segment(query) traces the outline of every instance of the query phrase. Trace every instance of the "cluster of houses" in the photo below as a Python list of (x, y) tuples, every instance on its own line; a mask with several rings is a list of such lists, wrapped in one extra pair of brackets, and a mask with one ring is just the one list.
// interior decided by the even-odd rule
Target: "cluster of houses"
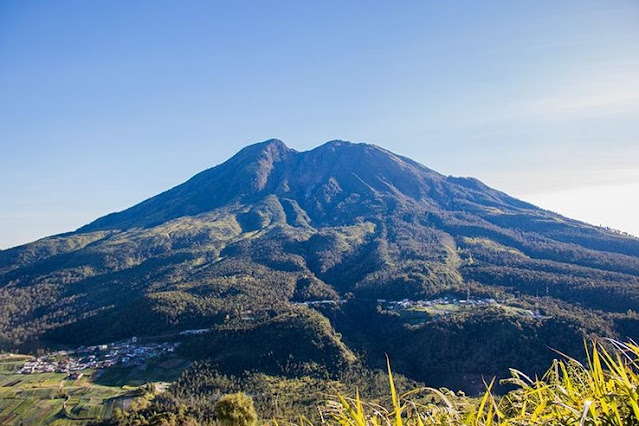
[[(386, 309), (398, 311), (422, 307), (426, 308), (432, 306), (436, 308), (440, 315), (449, 313), (453, 310), (446, 307), (449, 306), (485, 306), (494, 305), (509, 306), (504, 302), (492, 298), (474, 299), (460, 299), (452, 297), (441, 297), (441, 298), (426, 300), (411, 300), (405, 299), (398, 301), (388, 301), (384, 299), (378, 299), (377, 302), (384, 305)], [(534, 310), (530, 310), (508, 306), (513, 310), (521, 315), (528, 316), (537, 319), (547, 319), (548, 317), (541, 314), (537, 306)]]
[[(418, 308), (423, 308), (434, 307), (434, 312), (438, 312), (438, 316), (445, 315), (457, 309), (450, 306), (460, 306), (477, 307), (493, 305), (507, 306), (505, 302), (497, 300), (493, 298), (479, 298), (473, 299), (468, 296), (465, 299), (461, 298), (444, 296), (435, 299), (415, 300), (404, 299), (400, 300), (374, 299), (357, 299), (364, 300), (375, 301), (386, 309), (392, 311), (403, 311)], [(339, 300), (318, 300), (292, 303), (298, 305), (310, 307), (317, 307), (329, 305), (337, 305), (347, 302), (343, 299)], [(539, 310), (536, 306), (534, 310), (530, 310), (519, 308), (512, 308), (521, 315), (530, 316), (536, 319), (545, 319), (549, 317), (541, 315)]]
[(72, 374), (85, 369), (103, 369), (118, 365), (123, 366), (132, 366), (141, 365), (145, 360), (174, 352), (180, 342), (150, 343), (139, 344), (136, 337), (127, 340), (100, 345), (78, 348), (74, 351), (59, 351), (27, 361), (17, 373), (28, 374), (51, 372)]
[(445, 297), (441, 298), (425, 300), (413, 300), (405, 299), (398, 301), (388, 301), (384, 299), (378, 299), (377, 302), (385, 304), (390, 309), (407, 309), (415, 307), (427, 307), (437, 305), (451, 305), (474, 306), (480, 306), (496, 304), (498, 303), (494, 298), (477, 299), (461, 299)]
[[(410, 300), (408, 299), (398, 300), (376, 299), (376, 302), (384, 305), (391, 309), (395, 308), (400, 309), (408, 309), (412, 307), (422, 306), (423, 307), (435, 305), (450, 305), (448, 304), (458, 305), (477, 306), (495, 304), (499, 302), (493, 298), (477, 299), (462, 299), (446, 297), (441, 297), (441, 298), (426, 300)], [(342, 299), (338, 300), (319, 300), (291, 303), (294, 305), (308, 306), (337, 305), (346, 303), (346, 300)], [(374, 300), (372, 299), (361, 299), (364, 300)]]
[(304, 306), (312, 306), (333, 305), (338, 305), (346, 302), (346, 300), (341, 299), (339, 300), (318, 300), (314, 301), (296, 302), (292, 303), (293, 305)]

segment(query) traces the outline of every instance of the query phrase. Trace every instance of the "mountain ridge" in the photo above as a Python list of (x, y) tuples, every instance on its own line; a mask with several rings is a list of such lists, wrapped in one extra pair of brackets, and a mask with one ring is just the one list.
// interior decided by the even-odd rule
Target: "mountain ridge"
[[(371, 356), (375, 351), (374, 336), (367, 333), (367, 324), (400, 347), (434, 339), (437, 333), (456, 335), (468, 324), (468, 330), (482, 330), (475, 322), (485, 320), (503, 330), (506, 348), (520, 343), (511, 323), (525, 321), (526, 338), (539, 339), (559, 332), (572, 346), (578, 333), (639, 338), (639, 253), (639, 240), (576, 221), (539, 208), (491, 188), (475, 179), (445, 176), (411, 160), (374, 145), (332, 141), (309, 151), (297, 152), (276, 139), (246, 147), (225, 162), (204, 171), (181, 184), (122, 211), (107, 215), (70, 233), (53, 236), (0, 253), (0, 348), (26, 344), (81, 344), (201, 328), (219, 329), (215, 342), (242, 342), (242, 336), (256, 333), (268, 342), (269, 330), (302, 328), (291, 335), (318, 335), (303, 352), (308, 359), (294, 365), (320, 365), (328, 359), (340, 366), (353, 362), (351, 350)], [(542, 310), (550, 320), (502, 318), (500, 312), (467, 312), (455, 321), (442, 323), (435, 317), (412, 328), (374, 306), (375, 300), (425, 299), (449, 295), (464, 297), (469, 294), (511, 301), (521, 308)], [(312, 314), (298, 302), (346, 299), (374, 304), (366, 308), (346, 304), (342, 310)], [(332, 355), (316, 358), (312, 342), (320, 342)], [(417, 376), (435, 374), (426, 366), (416, 371), (407, 360), (406, 370)], [(444, 363), (436, 343), (431, 348), (419, 347)], [(539, 352), (539, 364), (546, 366), (548, 354)], [(414, 336), (398, 343), (393, 336)]]
[[(420, 201), (426, 199), (430, 194), (419, 193), (417, 188), (427, 180), (439, 185), (449, 182), (472, 190), (489, 191), (493, 197), (505, 199), (517, 206), (536, 209), (536, 207), (492, 189), (475, 179), (442, 175), (410, 159), (392, 153), (375, 145), (334, 140), (308, 151), (298, 152), (289, 148), (277, 138), (245, 147), (226, 162), (197, 174), (186, 182), (120, 212), (110, 214), (80, 228), (75, 232), (82, 232), (117, 227), (127, 228), (136, 225), (126, 218), (139, 214), (148, 214), (148, 210), (157, 209), (157, 204), (178, 204), (175, 210), (156, 220), (152, 219), (141, 225), (146, 226), (159, 223), (163, 220), (202, 213), (232, 201), (233, 198), (255, 196), (267, 193), (281, 195), (299, 192), (299, 186), (310, 192), (318, 185), (325, 183), (334, 184), (334, 180), (327, 182), (335, 172), (344, 167), (344, 163), (359, 161), (371, 163), (366, 169), (358, 169), (359, 173), (352, 172), (353, 177), (366, 189), (375, 192), (393, 191)], [(397, 170), (392, 170), (390, 182), (386, 175), (375, 183), (375, 175), (362, 180), (360, 176), (369, 174), (369, 170), (388, 169), (394, 166)], [(185, 192), (196, 193), (180, 203), (174, 201)], [(391, 179), (402, 173), (412, 178), (398, 181)], [(291, 189), (291, 176), (296, 176), (299, 183)], [(337, 186), (326, 190), (341, 191)], [(208, 194), (214, 195), (212, 199), (205, 199)], [(302, 196), (297, 198), (306, 198), (310, 195), (306, 193)], [(228, 174), (239, 175), (238, 180)], [(216, 194), (221, 188), (222, 194)], [(158, 214), (152, 211), (151, 216)]]

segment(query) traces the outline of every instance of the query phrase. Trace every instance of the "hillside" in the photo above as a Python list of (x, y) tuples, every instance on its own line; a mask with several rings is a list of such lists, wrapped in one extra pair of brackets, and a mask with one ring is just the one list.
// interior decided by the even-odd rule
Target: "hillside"
[[(126, 210), (103, 217), (77, 230), (0, 252), (0, 346), (96, 343), (137, 335), (152, 335), (210, 326), (217, 330), (198, 346), (197, 357), (205, 358), (228, 342), (241, 349), (248, 339), (261, 338), (263, 353), (282, 351), (283, 342), (301, 338), (311, 342), (293, 355), (294, 362), (263, 367), (290, 374), (340, 367), (358, 360), (373, 366), (383, 364), (383, 352), (392, 353), (399, 372), (421, 380), (456, 381), (445, 373), (449, 368), (467, 376), (498, 372), (526, 361), (544, 368), (552, 354), (546, 346), (578, 351), (585, 333), (639, 339), (639, 240), (557, 215), (492, 189), (475, 179), (444, 176), (416, 162), (373, 145), (333, 141), (307, 152), (296, 152), (275, 139), (247, 147), (224, 163), (200, 173), (186, 182)], [(375, 300), (428, 299), (446, 295), (464, 297), (495, 298), (520, 309), (541, 311), (537, 317), (514, 317), (496, 308), (468, 310), (443, 318), (427, 317), (408, 326), (401, 313), (382, 310)], [(321, 315), (294, 302), (341, 299), (347, 296), (350, 302), (319, 309)], [(470, 355), (462, 343), (469, 339), (479, 344)], [(516, 349), (521, 342), (527, 342), (527, 353)], [(495, 357), (508, 349), (508, 354), (495, 363)]]

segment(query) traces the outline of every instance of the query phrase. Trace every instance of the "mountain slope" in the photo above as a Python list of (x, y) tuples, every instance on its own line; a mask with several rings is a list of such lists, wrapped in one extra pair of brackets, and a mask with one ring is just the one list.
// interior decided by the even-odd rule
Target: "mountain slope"
[(242, 319), (249, 310), (256, 323), (267, 323), (285, 312), (301, 309), (290, 302), (323, 299), (337, 299), (351, 292), (357, 300), (421, 298), (444, 294), (517, 295), (522, 303), (536, 303), (569, 315), (606, 315), (606, 324), (584, 329), (588, 332), (635, 334), (635, 317), (627, 310), (639, 310), (639, 240), (553, 214), (488, 187), (475, 179), (444, 176), (411, 160), (372, 145), (333, 141), (307, 152), (295, 152), (276, 139), (249, 146), (224, 163), (202, 172), (184, 183), (128, 209), (102, 217), (72, 233), (50, 237), (0, 253), (0, 346), (7, 347), (33, 340), (81, 343), (233, 323), (248, 327)]

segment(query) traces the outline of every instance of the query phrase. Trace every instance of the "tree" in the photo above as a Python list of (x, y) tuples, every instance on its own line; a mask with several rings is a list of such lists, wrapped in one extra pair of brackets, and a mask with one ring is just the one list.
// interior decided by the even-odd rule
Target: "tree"
[(224, 426), (252, 426), (256, 424), (257, 420), (257, 416), (252, 399), (243, 392), (223, 395), (217, 402), (214, 407), (214, 413), (219, 422)]

